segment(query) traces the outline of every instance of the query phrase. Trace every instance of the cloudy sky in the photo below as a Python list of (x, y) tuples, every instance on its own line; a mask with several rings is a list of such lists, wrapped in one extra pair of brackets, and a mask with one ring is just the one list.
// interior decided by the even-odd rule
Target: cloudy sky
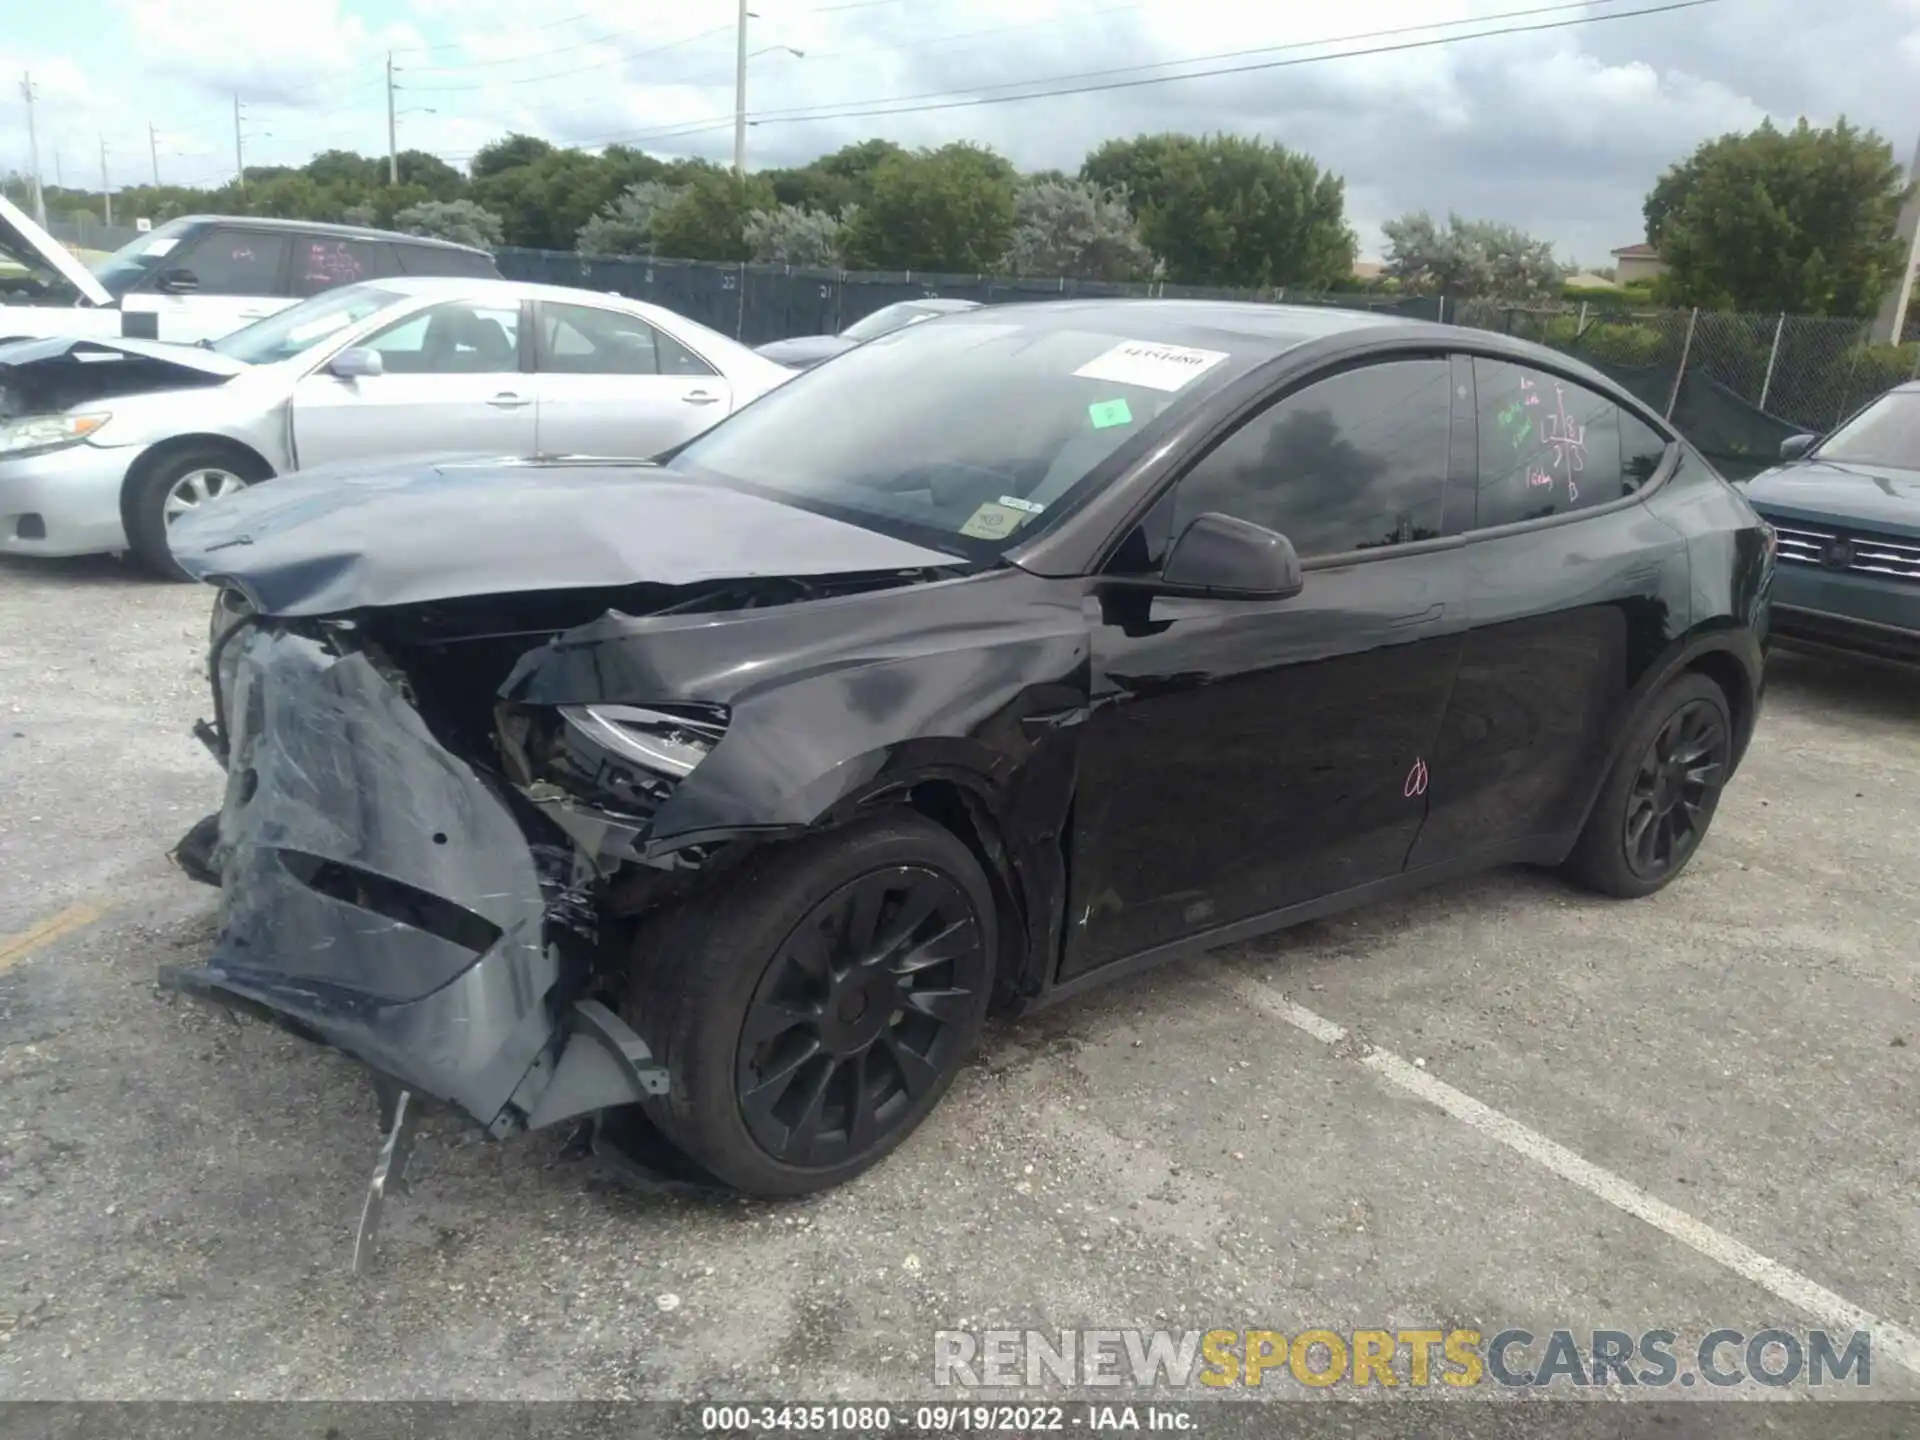
[[(1166, 129), (1252, 133), (1305, 151), (1344, 177), (1364, 255), (1380, 254), (1379, 222), (1418, 207), (1510, 221), (1552, 239), (1565, 258), (1601, 265), (1612, 248), (1640, 239), (1640, 203), (1654, 176), (1702, 138), (1776, 119), (1850, 117), (1891, 137), (1905, 160), (1920, 135), (1920, 0), (1716, 0), (1667, 13), (1600, 19), (1672, 0), (1348, 0), (1337, 7), (1254, 0), (752, 0), (749, 164), (788, 164), (875, 134), (915, 146), (965, 138), (992, 144), (1024, 167), (1073, 167), (1102, 138)], [(162, 180), (212, 184), (232, 174), (236, 94), (248, 163), (299, 162), (321, 147), (385, 150), (387, 53), (397, 67), (400, 144), (462, 163), (480, 144), (512, 128), (587, 147), (619, 139), (661, 154), (731, 155), (735, 0), (71, 0), (41, 6), (13, 0), (0, 35), (0, 167), (25, 169), (29, 140), (17, 76), (32, 72), (43, 175), (98, 187), (103, 139), (112, 184), (152, 178), (151, 125)], [(1148, 85), (1121, 82), (1255, 65), (1268, 67)], [(972, 103), (1047, 89), (1083, 91), (1008, 103)], [(1502, 29), (1508, 33), (1450, 44), (1422, 43)]]

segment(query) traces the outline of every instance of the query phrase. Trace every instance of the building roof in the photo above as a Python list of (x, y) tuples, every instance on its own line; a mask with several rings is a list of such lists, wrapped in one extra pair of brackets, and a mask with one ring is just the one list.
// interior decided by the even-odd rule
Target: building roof
[(1610, 251), (1613, 256), (1621, 258), (1633, 258), (1660, 259), (1657, 247), (1644, 243), (1636, 243)]

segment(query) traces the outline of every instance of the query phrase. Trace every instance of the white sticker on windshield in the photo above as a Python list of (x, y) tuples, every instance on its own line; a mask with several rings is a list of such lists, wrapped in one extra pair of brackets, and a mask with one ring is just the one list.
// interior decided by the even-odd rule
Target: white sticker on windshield
[(1182, 388), (1214, 366), (1229, 358), (1228, 353), (1127, 339), (1083, 365), (1074, 372), (1076, 376), (1173, 392)]
[(160, 237), (149, 242), (144, 248), (144, 254), (156, 257), (163, 257), (172, 251), (178, 244), (178, 237)]

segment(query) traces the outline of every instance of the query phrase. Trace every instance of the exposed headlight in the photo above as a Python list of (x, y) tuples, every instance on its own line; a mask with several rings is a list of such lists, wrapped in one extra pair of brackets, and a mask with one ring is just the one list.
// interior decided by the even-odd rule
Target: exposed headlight
[(558, 707), (568, 726), (588, 741), (651, 769), (678, 778), (690, 773), (724, 734), (724, 724), (645, 708), (610, 704)]
[(28, 417), (0, 426), (0, 458), (18, 457), (24, 454), (54, 450), (79, 443), (100, 430), (111, 417), (109, 411)]
[(648, 817), (724, 738), (730, 717), (726, 707), (692, 704), (645, 707), (608, 703), (541, 708), (506, 705), (498, 713), (498, 736), (510, 778), (522, 786), (541, 781), (554, 783), (576, 798), (622, 815)]

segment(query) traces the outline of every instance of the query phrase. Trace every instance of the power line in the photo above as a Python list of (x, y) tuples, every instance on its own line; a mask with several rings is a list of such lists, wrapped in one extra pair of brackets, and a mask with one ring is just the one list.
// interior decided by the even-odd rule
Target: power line
[[(1671, 0), (1667, 3), (1631, 10), (1579, 15), (1573, 18), (1408, 41), (1353, 50), (1218, 67), (1179, 74), (1100, 80), (1095, 77), (1137, 70), (1351, 42), (1357, 40), (1455, 25), (1588, 8), (1585, 3), (1561, 4), (1480, 17), (1473, 21), (1435, 22), (1361, 34), (1245, 50), (1113, 70), (1083, 72), (958, 91), (931, 92), (856, 103), (856, 108), (836, 109), (831, 106), (798, 107), (748, 117), (754, 124), (789, 123), (850, 118), (869, 118), (967, 108), (1135, 88), (1453, 45), (1467, 41), (1572, 28), (1602, 22), (1680, 11), (1717, 3), (1721, 0)], [(587, 144), (632, 143), (709, 133), (733, 122), (716, 116), (650, 132), (610, 137)], [(1044, 84), (1053, 87), (1020, 94), (981, 94), (980, 89), (997, 90)], [(1058, 84), (1062, 81), (1095, 81), (1083, 84)]]
[(564, 78), (662, 53), (733, 31), (733, 25), (723, 25), (655, 47), (614, 56), (606, 60), (561, 71), (532, 76), (514, 76), (462, 84), (421, 86), (411, 85), (402, 87), (411, 93), (438, 94), (494, 88), (500, 86), (535, 83)]

